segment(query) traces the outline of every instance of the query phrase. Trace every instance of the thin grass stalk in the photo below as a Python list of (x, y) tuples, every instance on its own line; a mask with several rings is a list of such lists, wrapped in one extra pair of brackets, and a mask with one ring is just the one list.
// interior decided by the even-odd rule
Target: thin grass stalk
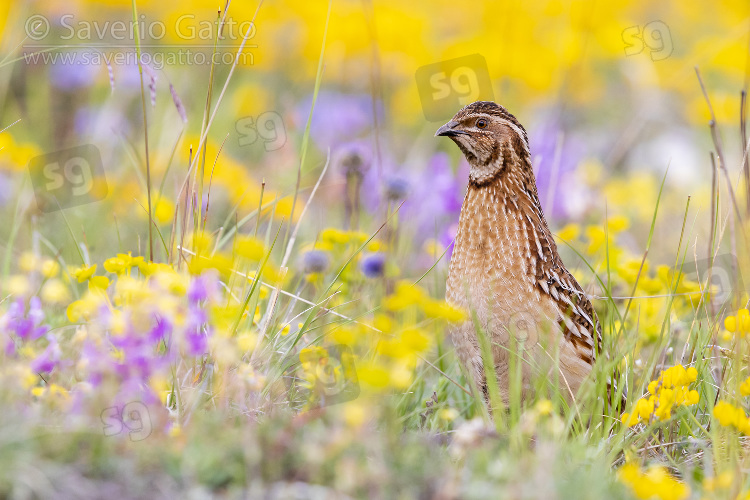
[(146, 103), (145, 90), (143, 78), (143, 68), (141, 58), (141, 49), (137, 8), (136, 4), (136, 0), (131, 0), (133, 25), (134, 25), (135, 42), (139, 73), (141, 93), (141, 99), (143, 119), (144, 134), (147, 197), (149, 225), (148, 226), (149, 246), (149, 259), (152, 263), (154, 259), (153, 249), (152, 212), (151, 189), (148, 131), (147, 110)]
[(301, 175), (307, 154), (311, 124), (324, 69), (323, 63), (330, 17), (332, 6), (332, 0), (329, 0), (319, 58), (310, 111), (305, 128), (302, 140), (300, 155), (300, 160), (298, 168), (296, 185), (290, 213), (290, 224), (287, 229), (283, 242), (285, 247), (290, 236), (291, 224), (294, 216), (301, 180)]
[(240, 57), (250, 35), (252, 26), (263, 3), (263, 0), (260, 0), (259, 4), (251, 21), (251, 25), (245, 33), (238, 49), (233, 63), (218, 99), (206, 128), (202, 133), (194, 156), (190, 163), (186, 177), (179, 191), (180, 196), (189, 182), (189, 177), (195, 168), (197, 159), (205, 146), (207, 135), (211, 125), (216, 116), (217, 112), (225, 94), (232, 76), (237, 66)]

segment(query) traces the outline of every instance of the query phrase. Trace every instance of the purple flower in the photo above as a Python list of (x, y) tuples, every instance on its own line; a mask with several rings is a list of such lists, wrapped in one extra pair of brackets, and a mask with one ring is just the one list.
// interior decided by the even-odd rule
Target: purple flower
[(381, 277), (385, 271), (386, 255), (380, 252), (364, 255), (360, 262), (360, 268), (363, 274), (368, 278), (374, 278)]
[(199, 356), (205, 354), (207, 351), (207, 335), (203, 333), (201, 328), (186, 330), (185, 337), (187, 344), (189, 354), (193, 356)]
[[(322, 91), (318, 93), (312, 120), (310, 131), (311, 138), (318, 148), (322, 151), (361, 136), (365, 132), (372, 128), (374, 122), (372, 96), (365, 94), (346, 94), (330, 91)], [(304, 126), (308, 118), (312, 102), (312, 95), (299, 104), (295, 114), (296, 122)], [(377, 103), (378, 117), (382, 123), (383, 110), (382, 103)]]
[(49, 343), (42, 353), (30, 363), (30, 369), (38, 373), (45, 372), (51, 372), (61, 359), (61, 351), (55, 335), (48, 334), (47, 337)]
[(328, 268), (330, 259), (327, 253), (319, 250), (311, 250), (303, 253), (301, 260), (301, 266), (305, 274), (325, 272)]
[(207, 350), (207, 340), (210, 327), (207, 323), (208, 319), (208, 313), (197, 303), (192, 303), (188, 309), (184, 332), (184, 337), (187, 347), (188, 353), (193, 356), (203, 355)]
[(347, 177), (354, 175), (364, 177), (370, 169), (372, 162), (373, 153), (369, 144), (363, 141), (352, 141), (337, 146), (333, 153), (333, 163), (337, 171)]
[(581, 140), (571, 136), (565, 135), (558, 119), (553, 119), (540, 126), (530, 136), (530, 144), (540, 202), (546, 215), (552, 218), (562, 218), (570, 216), (570, 207), (566, 205), (566, 199), (576, 199), (580, 196), (571, 196), (571, 190), (575, 190), (577, 186), (567, 184), (571, 179), (575, 179), (573, 173), (583, 158), (584, 152), (584, 145)]
[(88, 87), (92, 85), (96, 77), (97, 72), (100, 71), (100, 66), (84, 59), (82, 53), (76, 53), (67, 54), (72, 57), (52, 64), (50, 68), (50, 81), (54, 87), (61, 90), (70, 91)]
[[(399, 211), (400, 219), (416, 244), (419, 245), (429, 238), (435, 238), (447, 245), (455, 235), (455, 229), (463, 200), (468, 179), (469, 166), (463, 159), (459, 164), (456, 173), (452, 167), (449, 156), (443, 152), (434, 154), (424, 165), (406, 165), (399, 169), (387, 160), (383, 166), (385, 180), (382, 189), (363, 190), (364, 203), (369, 212), (376, 212), (387, 200), (394, 201), (398, 198), (405, 200)], [(374, 168), (367, 173), (363, 185), (376, 185), (380, 183)]]
[(406, 199), (410, 191), (410, 185), (409, 181), (401, 177), (392, 176), (386, 179), (384, 190), (386, 199), (394, 202), (398, 202)]
[(49, 330), (49, 326), (41, 324), (45, 318), (41, 305), (41, 301), (37, 296), (30, 298), (28, 314), (23, 299), (16, 299), (10, 306), (7, 312), (0, 320), (0, 324), (4, 324), (8, 331), (15, 334), (19, 338), (25, 340), (36, 340), (45, 334)]
[(188, 300), (191, 306), (217, 296), (218, 292), (218, 281), (216, 273), (209, 272), (203, 273), (192, 281), (187, 292)]
[(158, 342), (166, 337), (171, 334), (172, 330), (172, 325), (169, 320), (158, 315), (155, 315), (155, 324), (152, 328), (149, 333), (149, 339), (152, 341)]

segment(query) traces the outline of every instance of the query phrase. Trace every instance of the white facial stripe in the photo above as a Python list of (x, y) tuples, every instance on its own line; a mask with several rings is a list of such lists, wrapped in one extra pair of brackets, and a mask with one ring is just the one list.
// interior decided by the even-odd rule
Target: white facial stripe
[(501, 117), (493, 116), (483, 113), (478, 113), (467, 116), (466, 118), (470, 118), (475, 120), (480, 117), (490, 120), (493, 118), (498, 118), (502, 123), (506, 125), (514, 131), (519, 137), (527, 153), (530, 157), (530, 149), (526, 137), (524, 133), (517, 125), (510, 121), (506, 119)]
[(501, 119), (504, 124), (508, 126), (515, 131), (521, 140), (522, 144), (523, 144), (527, 154), (530, 156), (529, 146), (527, 142), (526, 138), (523, 132), (520, 128), (510, 121), (505, 119)]

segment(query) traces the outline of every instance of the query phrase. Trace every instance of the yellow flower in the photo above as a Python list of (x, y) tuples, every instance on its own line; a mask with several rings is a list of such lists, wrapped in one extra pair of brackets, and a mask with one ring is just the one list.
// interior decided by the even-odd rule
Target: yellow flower
[(348, 233), (335, 228), (326, 228), (321, 232), (320, 239), (324, 242), (334, 244), (344, 244), (348, 243), (350, 238)]
[[(331, 333), (331, 337), (336, 343), (341, 344), (350, 345), (354, 344), (356, 337), (355, 330), (352, 326), (348, 325), (344, 325), (335, 329)], [(285, 334), (282, 330), (282, 335), (286, 335)], [(288, 326), (284, 328), (288, 330)]]
[(424, 312), (426, 316), (445, 320), (453, 323), (460, 322), (466, 319), (467, 317), (466, 313), (462, 310), (454, 307), (444, 301), (426, 300), (425, 299), (422, 304)]
[(25, 296), (31, 294), (31, 284), (28, 279), (25, 275), (14, 275), (9, 278), (7, 285), (7, 289), (11, 294), (19, 296)]
[(60, 279), (50, 279), (43, 285), (41, 292), (42, 301), (59, 304), (66, 303), (70, 300), (70, 292)]
[(412, 285), (407, 282), (403, 281), (398, 283), (394, 294), (386, 298), (384, 305), (386, 309), (396, 311), (401, 310), (414, 305), (423, 304), (427, 296), (423, 289), (416, 285)]
[(604, 230), (600, 227), (591, 225), (586, 228), (586, 236), (587, 236), (589, 245), (587, 249), (587, 254), (594, 254), (600, 250), (604, 248), (605, 237), (606, 237)]
[(190, 273), (197, 276), (207, 269), (216, 269), (221, 275), (228, 276), (232, 270), (233, 266), (231, 258), (221, 253), (217, 253), (210, 257), (199, 255), (193, 257), (188, 264), (188, 269)]
[(49, 278), (56, 277), (60, 270), (60, 266), (56, 260), (50, 259), (44, 259), (41, 265), (41, 272), (44, 277)]
[(71, 276), (76, 279), (80, 283), (89, 280), (94, 274), (97, 268), (96, 264), (89, 266), (83, 266), (71, 269), (70, 272)]
[(257, 344), (257, 334), (251, 331), (246, 331), (239, 334), (236, 339), (237, 345), (239, 349), (243, 352), (248, 352), (253, 350)]
[(130, 271), (132, 267), (142, 264), (144, 260), (142, 256), (133, 257), (130, 253), (126, 254), (117, 254), (117, 256), (106, 260), (103, 265), (108, 272), (119, 275)]
[(680, 500), (686, 498), (690, 495), (690, 488), (685, 484), (673, 478), (663, 466), (652, 466), (643, 473), (635, 463), (627, 463), (620, 468), (617, 474), (619, 480), (630, 487), (637, 498), (644, 499), (648, 499), (657, 498), (663, 500)]
[(138, 267), (143, 276), (149, 277), (157, 273), (163, 273), (170, 274), (175, 272), (173, 268), (169, 264), (163, 263), (145, 262), (145, 261), (138, 264)]
[(257, 262), (263, 259), (266, 253), (264, 242), (256, 238), (248, 237), (238, 237), (235, 247), (235, 252), (240, 256), (251, 261)]
[(445, 250), (444, 246), (440, 244), (441, 243), (434, 239), (427, 239), (423, 245), (423, 251), (428, 255), (435, 258), (441, 256)]
[(18, 261), (19, 267), (21, 271), (28, 272), (35, 271), (39, 265), (37, 257), (33, 253), (29, 252), (24, 252), (20, 257)]
[(438, 418), (450, 422), (456, 419), (460, 415), (458, 411), (454, 408), (443, 408), (438, 413)]
[(390, 379), (389, 371), (381, 366), (373, 364), (357, 367), (357, 373), (359, 381), (364, 384), (373, 388), (380, 389), (387, 387), (389, 385)]
[(170, 387), (168, 379), (165, 376), (157, 374), (152, 376), (149, 381), (149, 386), (153, 391), (158, 396), (162, 403), (162, 404), (166, 404), (168, 396), (170, 392)]
[(368, 413), (366, 408), (363, 403), (357, 401), (353, 401), (346, 404), (343, 409), (343, 416), (344, 420), (349, 427), (356, 428), (360, 427), (366, 419)]
[(580, 225), (575, 223), (569, 223), (558, 231), (557, 235), (558, 239), (569, 242), (576, 240), (579, 236), (581, 231)]
[(546, 399), (542, 399), (536, 404), (536, 408), (537, 412), (541, 415), (548, 415), (552, 413), (553, 409), (553, 405), (551, 401)]
[(389, 380), (393, 387), (397, 389), (406, 389), (411, 385), (413, 378), (413, 372), (412, 365), (402, 361), (394, 364), (391, 368), (389, 376)]
[(733, 480), (733, 474), (729, 471), (724, 471), (715, 478), (709, 477), (705, 478), (703, 482), (703, 488), (705, 492), (712, 492), (717, 490), (721, 490), (729, 488), (732, 484)]
[(750, 394), (750, 377), (749, 377), (742, 382), (740, 386), (740, 391), (743, 396), (749, 396)]
[(725, 318), (724, 325), (727, 330), (732, 333), (736, 333), (743, 337), (750, 331), (750, 312), (746, 309), (740, 309), (735, 316), (729, 316)]
[(98, 292), (104, 291), (108, 288), (109, 284), (109, 279), (105, 276), (94, 276), (88, 281), (89, 290), (93, 292), (100, 291)]
[(713, 412), (714, 417), (718, 420), (721, 425), (725, 427), (734, 427), (745, 435), (750, 435), (750, 421), (742, 408), (737, 407), (725, 401), (719, 401), (715, 406)]
[(374, 328), (384, 333), (390, 333), (394, 328), (393, 320), (386, 314), (379, 313), (375, 315), (373, 323)]
[(153, 217), (159, 224), (166, 224), (171, 222), (174, 220), (175, 206), (171, 201), (165, 198), (159, 198), (153, 205)]
[(197, 255), (203, 255), (209, 253), (213, 246), (213, 239), (211, 235), (204, 232), (198, 233), (190, 233), (185, 236), (184, 241), (185, 248), (189, 248)]
[(144, 280), (135, 278), (125, 275), (121, 275), (116, 281), (113, 299), (117, 305), (130, 304), (145, 300), (154, 298)]
[(681, 365), (677, 365), (661, 372), (658, 378), (648, 384), (649, 396), (641, 398), (637, 401), (631, 413), (623, 413), (621, 418), (622, 423), (631, 427), (642, 421), (650, 421), (652, 417), (662, 421), (670, 419), (674, 408), (681, 405), (688, 406), (697, 404), (700, 396), (696, 390), (690, 390), (688, 386), (697, 380), (698, 371), (693, 367), (685, 368)]
[(94, 294), (86, 293), (82, 298), (71, 303), (66, 310), (67, 319), (72, 323), (76, 323), (84, 321), (88, 321), (96, 310), (100, 303), (99, 299)]
[(617, 215), (609, 218), (607, 222), (608, 229), (610, 233), (616, 233), (624, 231), (628, 229), (630, 222), (627, 217), (621, 215)]
[(430, 338), (422, 330), (415, 328), (411, 328), (401, 332), (400, 341), (405, 348), (410, 352), (415, 353), (421, 353), (428, 349), (430, 344)]
[(172, 294), (180, 296), (185, 294), (187, 291), (189, 283), (189, 277), (185, 275), (176, 273), (171, 267), (161, 264), (157, 264), (158, 268), (154, 274), (149, 276), (149, 280), (153, 280), (166, 290)]

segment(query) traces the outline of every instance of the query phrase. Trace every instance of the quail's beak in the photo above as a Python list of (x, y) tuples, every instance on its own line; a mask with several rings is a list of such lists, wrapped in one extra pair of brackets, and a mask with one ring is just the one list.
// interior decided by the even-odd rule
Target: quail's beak
[(434, 136), (445, 136), (452, 137), (463, 134), (466, 135), (471, 135), (467, 132), (462, 130), (457, 130), (456, 127), (460, 124), (455, 121), (451, 121), (440, 127), (436, 132)]

